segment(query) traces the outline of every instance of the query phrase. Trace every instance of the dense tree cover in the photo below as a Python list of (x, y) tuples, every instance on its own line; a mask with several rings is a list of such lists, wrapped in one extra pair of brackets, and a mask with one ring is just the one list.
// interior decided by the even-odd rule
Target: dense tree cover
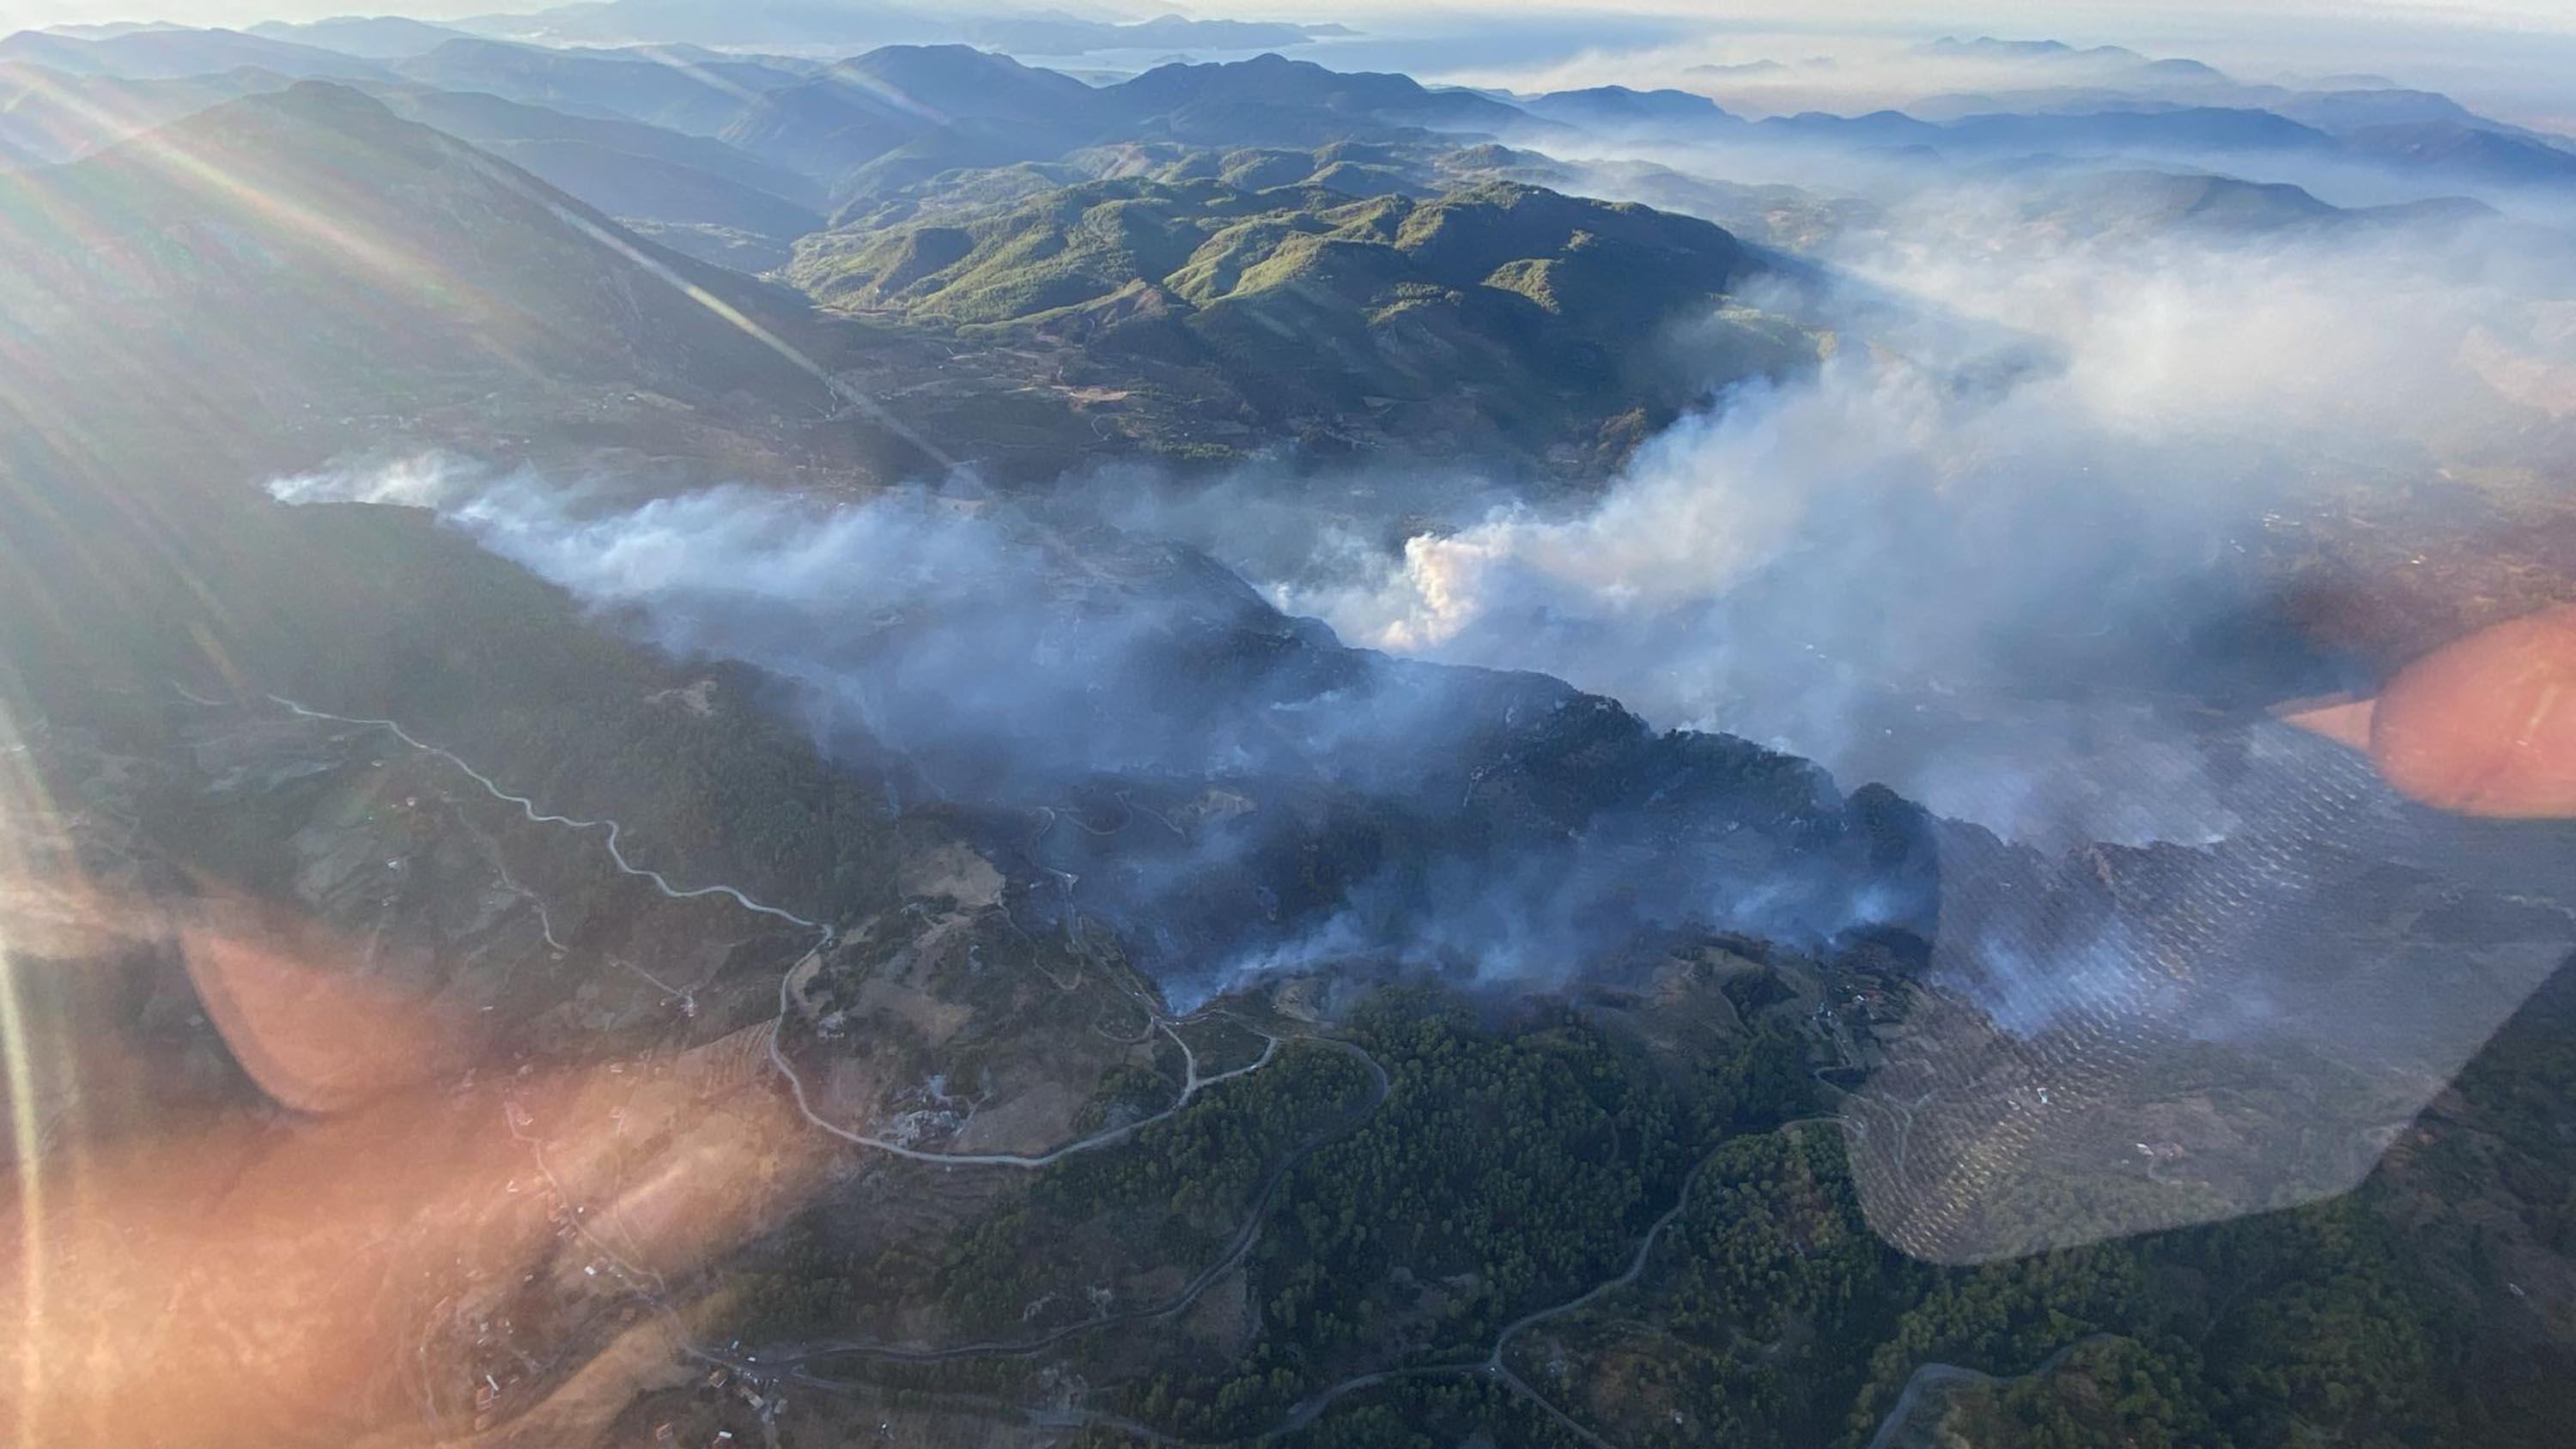
[(2185, 1347), (2158, 1354), (2130, 1338), (2084, 1340), (2049, 1375), (2014, 1380), (1999, 1388), (1983, 1384), (1958, 1394), (1950, 1422), (1967, 1442), (2032, 1449), (2093, 1449), (2111, 1443), (2138, 1449), (2177, 1449), (2216, 1442), (2217, 1432), (2204, 1403), (2198, 1356)]
[(918, 1254), (897, 1250), (862, 1252), (839, 1247), (827, 1225), (808, 1215), (793, 1220), (761, 1253), (739, 1266), (734, 1278), (736, 1297), (730, 1333), (759, 1342), (792, 1341), (847, 1333), (873, 1311), (897, 1303), (936, 1266)]
[(1510, 1024), (1483, 1024), (1456, 1000), (1420, 992), (1383, 994), (1353, 1018), (1352, 1038), (1377, 1057), (1392, 1078), (1389, 1100), (1359, 1131), (1316, 1152), (1292, 1175), (1253, 1261), (1263, 1331), (1252, 1352), (1227, 1373), (1202, 1377), (1162, 1369), (1129, 1392), (1139, 1417), (1197, 1437), (1251, 1432), (1336, 1375), (1391, 1363), (1462, 1364), (1481, 1359), (1504, 1324), (1531, 1310), (1564, 1300), (1619, 1272), (1707, 1149), (1731, 1130), (1777, 1121), (1808, 1106), (1803, 1044), (1786, 1028), (1753, 1033), (1686, 1087), (1570, 1010), (1552, 1007)]
[(1370, 1097), (1370, 1075), (1356, 1059), (1330, 1047), (1291, 1043), (1269, 1067), (1217, 1085), (1175, 1116), (1154, 1123), (1117, 1148), (1075, 1156), (1036, 1177), (1023, 1199), (966, 1229), (953, 1240), (933, 1279), (940, 1301), (961, 1326), (997, 1328), (1026, 1322), (1032, 1306), (1051, 1294), (1080, 1303), (1079, 1289), (1100, 1282), (1099, 1263), (1068, 1249), (1087, 1226), (1139, 1268), (1164, 1263), (1194, 1267), (1218, 1257), (1264, 1183), (1298, 1147), (1347, 1120)]
[(1670, 1199), (1689, 1164), (1697, 1134), (1676, 1094), (1626, 1061), (1608, 1042), (1569, 1019), (1517, 1036), (1479, 1031), (1459, 1013), (1381, 1011), (1359, 1025), (1361, 1041), (1382, 1053), (1395, 1084), (1387, 1109), (1352, 1139), (1320, 1152), (1300, 1173), (1288, 1213), (1259, 1256), (1268, 1323), (1311, 1349), (1333, 1349), (1365, 1338), (1377, 1318), (1413, 1307), (1387, 1295), (1399, 1268), (1418, 1284), (1447, 1284), (1417, 1339), (1427, 1349), (1472, 1345), (1520, 1308), (1615, 1272), (1626, 1245)]
[[(1104, 1341), (1070, 1350), (1096, 1366), (1093, 1404), (1191, 1442), (1237, 1442), (1299, 1421), (1297, 1406), (1336, 1383), (1388, 1370), (1304, 1422), (1284, 1443), (1386, 1449), (1484, 1440), (1505, 1449), (1564, 1449), (1578, 1440), (1551, 1410), (1622, 1449), (1869, 1444), (1918, 1377), (1903, 1443), (1954, 1437), (1987, 1449), (2230, 1449), (2327, 1443), (2376, 1449), (2554, 1443), (2571, 1396), (2545, 1342), (2496, 1338), (2461, 1285), (2496, 1287), (2509, 1242), (2450, 1213), (2491, 1209), (2520, 1181), (2532, 1241), (2555, 1220), (2567, 1157), (2550, 1084), (2576, 1085), (2576, 991), (2561, 990), (2555, 1027), (2518, 1033), (2462, 1084), (2477, 1133), (2428, 1133), (2358, 1193), (2294, 1210), (1970, 1267), (1927, 1266), (1887, 1248), (1863, 1220), (1837, 1127), (1808, 1113), (1804, 1044), (1793, 1026), (1759, 1027), (1694, 1079), (1679, 1079), (1566, 1008), (1484, 1020), (1440, 993), (1384, 993), (1351, 1020), (1352, 1034), (1390, 1073), (1389, 1099), (1363, 1121), (1342, 1114), (1366, 1094), (1354, 1060), (1311, 1046), (1094, 1161), (1041, 1175), (1025, 1198), (970, 1232), (938, 1271), (945, 1291), (994, 1295), (978, 1312), (1008, 1313), (1048, 1285), (1009, 1276), (1087, 1218), (1175, 1236), (1149, 1246), (1157, 1258), (1190, 1240), (1172, 1224), (1224, 1223), (1274, 1164), (1326, 1124), (1335, 1135), (1287, 1174), (1265, 1217), (1248, 1276), (1259, 1332), (1227, 1362), (1159, 1348), (1131, 1372)], [(1544, 1404), (1483, 1368), (1497, 1329), (1618, 1274), (1687, 1180), (1690, 1192), (1633, 1285), (1516, 1334), (1506, 1361)]]
[(1294, 1449), (1445, 1449), (1477, 1441), (1477, 1434), (1522, 1449), (1579, 1449), (1581, 1442), (1528, 1400), (1483, 1375), (1452, 1373), (1401, 1378), (1357, 1395), (1347, 1404), (1280, 1442)]
[[(2479, 1145), (2488, 1131), (2527, 1150), (2501, 1159), (2485, 1144), (2475, 1164), (2446, 1162), (2439, 1135), (2356, 1194), (2283, 1212), (1971, 1267), (1942, 1269), (1903, 1258), (1870, 1233), (1851, 1186), (1839, 1132), (1825, 1123), (1722, 1141), (1638, 1285), (1514, 1341), (1512, 1365), (1552, 1402), (1626, 1449), (1868, 1443), (1918, 1372), (1939, 1364), (1908, 1424), (1998, 1449), (2092, 1446), (2447, 1445), (2554, 1442), (2572, 1387), (2500, 1356), (2458, 1291), (2463, 1280), (2497, 1286), (2480, 1232), (2448, 1222), (2448, 1205), (2490, 1202), (2517, 1179), (2536, 1190), (2523, 1200), (2534, 1240), (2556, 1222), (2569, 1154), (2551, 1084), (2576, 1085), (2566, 1009), (2549, 1029), (2521, 1031), (2462, 1087), (2478, 1096)], [(2434, 1206), (2411, 1194), (2416, 1173), (2453, 1177)], [(1318, 1421), (1359, 1420), (1370, 1394)], [(1485, 1423), (1500, 1444), (1537, 1442)], [(2551, 1353), (2525, 1337), (2510, 1356)], [(1371, 1443), (1410, 1443), (1391, 1426)]]
[[(1623, 1366), (1607, 1378), (1618, 1390), (1605, 1397), (1595, 1385), (1592, 1408), (1640, 1443), (1782, 1445), (1821, 1442), (1830, 1436), (1858, 1386), (1863, 1367), (1847, 1347), (1884, 1333), (1894, 1300), (1921, 1275), (1866, 1230), (1831, 1126), (1815, 1124), (1794, 1130), (1737, 1138), (1720, 1147), (1704, 1168), (1689, 1203), (1640, 1279), (1664, 1326), (1641, 1345), (1604, 1344)], [(1544, 1364), (1524, 1362), (1524, 1370), (1555, 1388)]]
[(1783, 1336), (1792, 1319), (1842, 1315), (1889, 1271), (1882, 1246), (1861, 1227), (1849, 1177), (1843, 1174), (1830, 1128), (1740, 1138), (1722, 1147), (1705, 1170), (1691, 1203), (1652, 1266), (1666, 1289), (1674, 1329), (1718, 1342), (1733, 1336), (1767, 1344)]
[[(1640, 1288), (1568, 1334), (1580, 1366), (1557, 1379), (1619, 1438), (1640, 1448), (1716, 1442), (1767, 1445), (1867, 1442), (1925, 1365), (1997, 1377), (1999, 1385), (1950, 1390), (1978, 1445), (2270, 1445), (2317, 1433), (2323, 1442), (2378, 1445), (2442, 1442), (2451, 1426), (2434, 1369), (2448, 1314), (2404, 1259), (2388, 1228), (2348, 1199), (2212, 1227), (2105, 1243), (1969, 1268), (1935, 1268), (1903, 1258), (1869, 1233), (1850, 1185), (1838, 1133), (1807, 1129), (1730, 1143), (1715, 1155), (1688, 1209)], [(1668, 1339), (1632, 1352), (1616, 1323), (1643, 1317)], [(1926, 1418), (1942, 1413), (1938, 1399), (1915, 1407)]]
[[(899, 1247), (863, 1253), (837, 1248), (830, 1226), (812, 1217), (800, 1219), (738, 1274), (745, 1287), (734, 1330), (751, 1341), (847, 1336), (878, 1311), (906, 1301), (929, 1288), (960, 1339), (1045, 1327), (1098, 1314), (1080, 1290), (1122, 1270), (1168, 1263), (1195, 1267), (1218, 1256), (1261, 1187), (1298, 1148), (1348, 1120), (1368, 1099), (1372, 1081), (1358, 1060), (1330, 1047), (1289, 1044), (1269, 1068), (1210, 1088), (1179, 1114), (1151, 1124), (1123, 1144), (1071, 1157), (1030, 1179), (1027, 1190), (961, 1230), (933, 1256)], [(1118, 1251), (1111, 1263), (1073, 1250), (1086, 1230)], [(1061, 1313), (1032, 1316), (1030, 1309), (1053, 1294)]]

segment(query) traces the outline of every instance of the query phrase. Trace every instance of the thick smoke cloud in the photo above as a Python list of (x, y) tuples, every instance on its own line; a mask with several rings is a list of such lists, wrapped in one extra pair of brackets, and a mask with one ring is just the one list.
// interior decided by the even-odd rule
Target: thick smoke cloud
[[(1266, 475), (1176, 500), (1120, 487), (1130, 525), (1191, 533), (1354, 641), (1425, 657), (1544, 670), (1622, 699), (1660, 724), (1734, 729), (1993, 828), (1937, 827), (1938, 908), (1919, 980), (1931, 987), (1845, 1107), (1864, 1205), (1881, 1233), (1923, 1257), (1968, 1262), (2301, 1203), (2354, 1186), (2393, 1136), (2576, 943), (2566, 906), (2576, 858), (2569, 834), (2447, 822), (2396, 799), (2356, 756), (2268, 720), (2281, 701), (2373, 686), (2367, 665), (2314, 644), (2283, 587), (2323, 535), (2428, 522), (2548, 485), (2573, 452), (2566, 264), (2509, 223), (2331, 221), (2251, 228), (2195, 221), (2048, 175), (1879, 195), (1885, 221), (1840, 243), (1832, 271), (1765, 301), (1835, 328), (1845, 344), (1808, 379), (1731, 390), (1651, 443), (1597, 498), (1570, 504), (1504, 499), (1451, 478), (1341, 483), (1330, 524), (1229, 544), (1226, 523), (1281, 491)], [(1388, 533), (1393, 516), (1418, 509), (1444, 521)]]
[(1804, 381), (1736, 389), (1652, 442), (1595, 501), (1573, 508), (1507, 502), (1367, 555), (1335, 532), (1306, 567), (1265, 573), (1283, 607), (1320, 616), (1353, 641), (1428, 657), (1543, 670), (1621, 699), (1661, 724), (1738, 731), (2013, 834), (2051, 842), (2216, 839), (2232, 817), (2206, 783), (2193, 741), (2213, 716), (2240, 721), (2265, 704), (2368, 683), (2294, 636), (2277, 581), (2308, 527), (2351, 500), (2395, 495), (2453, 469), (2525, 466), (2566, 446), (2571, 350), (2564, 301), (2509, 289), (2477, 233), (2406, 231), (2273, 242), (2065, 237), (2034, 219), (2029, 189), (1987, 190), (1914, 206), (1846, 260), (1847, 288), (1791, 302), (1855, 339)]
[(352, 465), (271, 485), (280, 502), (421, 506), (675, 656), (746, 663), (778, 683), (778, 699), (838, 758), (881, 777), (900, 803), (939, 802), (991, 820), (989, 843), (1044, 889), (1026, 903), (1032, 919), (1104, 916), (1175, 998), (1188, 1001), (1254, 973), (1330, 962), (1437, 970), (1487, 981), (1558, 982), (1654, 933), (1735, 931), (1816, 947), (1879, 924), (1918, 924), (1931, 896), (1920, 817), (1880, 795), (1846, 801), (1820, 771), (1732, 739), (1659, 737), (1621, 707), (1538, 675), (1436, 666), (1345, 648), (1317, 623), (1283, 616), (1233, 575), (1194, 551), (972, 498), (911, 489), (838, 505), (739, 486), (635, 499), (614, 478), (495, 472), (454, 457)]
[(1878, 1230), (1922, 1256), (1966, 1262), (2303, 1202), (2353, 1186), (2396, 1131), (2570, 950), (2570, 834), (2445, 822), (2394, 798), (2358, 758), (2265, 720), (2278, 701), (2372, 685), (2366, 669), (2311, 644), (2282, 585), (2326, 533), (2432, 524), (2561, 477), (2571, 455), (2566, 253), (2533, 252), (2531, 233), (2507, 222), (2402, 224), (2376, 218), (2233, 227), (2136, 206), (2042, 170), (2028, 177), (1881, 193), (1885, 224), (1843, 238), (1829, 288), (1784, 300), (1852, 340), (1807, 380), (1731, 392), (1652, 443), (1598, 499), (1570, 508), (1513, 503), (1421, 532), (1359, 564), (1342, 545), (1273, 589), (1358, 640), (1434, 657), (1548, 669), (1675, 724), (1721, 723), (2000, 831), (1940, 830), (1938, 927), (1909, 1026), (1846, 1105), (1864, 1202)]

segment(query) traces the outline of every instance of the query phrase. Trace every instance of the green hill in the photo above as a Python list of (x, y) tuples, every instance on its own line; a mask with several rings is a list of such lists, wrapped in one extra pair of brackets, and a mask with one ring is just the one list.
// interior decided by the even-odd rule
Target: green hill
[[(1733, 305), (1729, 294), (1759, 262), (1725, 230), (1703, 221), (1501, 182), (1421, 197), (1394, 190), (1358, 198), (1329, 185), (1379, 168), (1401, 185), (1390, 158), (1355, 146), (1330, 153), (1242, 152), (1165, 162), (1162, 174), (1102, 178), (1014, 197), (1010, 184), (985, 208), (918, 208), (913, 219), (878, 226), (862, 221), (802, 240), (787, 278), (824, 305), (916, 327), (984, 336), (998, 330), (1080, 342), (1090, 359), (1117, 359), (1169, 384), (1182, 379), (1273, 424), (1306, 416), (1356, 418), (1395, 437), (1474, 432), (1542, 445), (1595, 438), (1614, 417), (1668, 414), (1709, 384), (1812, 362), (1815, 340), (1786, 323)], [(1677, 368), (1658, 336), (1710, 320), (1720, 338), (1715, 368)], [(1254, 190), (1238, 183), (1287, 175), (1300, 183)], [(1025, 186), (1032, 172), (1016, 167), (1006, 179)]]

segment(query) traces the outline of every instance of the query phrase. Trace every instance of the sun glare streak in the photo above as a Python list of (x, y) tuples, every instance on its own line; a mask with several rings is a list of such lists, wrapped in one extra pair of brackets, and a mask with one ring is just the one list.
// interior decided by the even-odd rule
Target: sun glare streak
[(760, 93), (710, 72), (695, 62), (679, 56), (668, 47), (659, 45), (641, 45), (633, 48), (652, 62), (672, 70), (691, 80), (748, 105), (761, 100)]
[[(40, 82), (33, 86), (104, 134), (122, 138), (81, 158), (92, 163), (122, 156), (130, 166), (165, 171), (175, 185), (200, 191), (346, 258), (363, 278), (396, 294), (429, 295), (478, 317), (535, 319), (526, 309), (469, 282), (455, 266), (320, 206), (312, 205), (265, 184), (169, 127), (136, 129), (130, 121), (62, 86)], [(492, 329), (484, 329), (478, 344), (501, 361), (535, 374), (544, 370)], [(70, 233), (64, 218), (47, 215), (55, 230)], [(37, 190), (39, 202), (70, 200)], [(95, 240), (66, 235), (71, 242)]]
[[(0, 908), (0, 1086), (5, 1086), (14, 1156), (19, 1241), (17, 1387), (10, 1442), (29, 1444), (44, 1442), (38, 1416), (44, 1369), (42, 1348), (47, 1317), (43, 1146), (37, 1102), (37, 1077), (18, 961), (7, 911)], [(26, 877), (26, 832), (50, 814), (26, 757), (26, 748), (8, 711), (0, 710), (0, 891), (11, 890)]]
[(845, 67), (836, 67), (826, 75), (835, 84), (871, 97), (906, 113), (939, 125), (946, 125), (953, 119), (950, 115), (915, 98), (911, 95), (874, 77), (851, 71)]
[(43, 1441), (35, 1415), (42, 1384), (41, 1342), (45, 1315), (42, 1172), (30, 1045), (19, 994), (18, 973), (5, 922), (0, 922), (0, 1073), (4, 1073), (15, 1153), (20, 1258), (17, 1403), (21, 1406), (11, 1427), (12, 1442), (35, 1443)]
[[(372, 271), (396, 280), (425, 271), (427, 262), (361, 235), (326, 215), (262, 191), (162, 129), (144, 129), (100, 150), (101, 154), (121, 149), (173, 170), (265, 216), (319, 238), (357, 258)], [(124, 119), (81, 97), (77, 92), (42, 81), (32, 87), (112, 136), (131, 129)]]
[(961, 467), (960, 461), (934, 441), (899, 420), (876, 403), (843, 382), (801, 350), (720, 297), (684, 277), (657, 258), (634, 246), (623, 236), (540, 193), (527, 193), (517, 175), (495, 168), (491, 178), (548, 208), (559, 220), (620, 256), (819, 382), (831, 395), (866, 415), (868, 419), (950, 471)]

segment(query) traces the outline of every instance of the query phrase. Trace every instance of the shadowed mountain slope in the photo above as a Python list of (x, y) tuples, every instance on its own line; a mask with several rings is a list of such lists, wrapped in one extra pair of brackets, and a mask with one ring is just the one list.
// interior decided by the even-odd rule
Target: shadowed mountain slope
[(524, 102), (587, 114), (615, 114), (690, 134), (714, 135), (765, 91), (800, 79), (807, 71), (801, 66), (777, 61), (701, 58), (655, 50), (561, 50), (482, 39), (459, 39), (393, 64), (401, 78), (449, 90), (487, 92)]
[(0, 287), (0, 327), (25, 385), (38, 393), (87, 387), (188, 389), (285, 408), (382, 391), (405, 378), (438, 395), (475, 377), (649, 379), (708, 398), (739, 387), (776, 395), (820, 394), (821, 386), (744, 330), (744, 317), (792, 328), (801, 311), (794, 298), (645, 245), (593, 210), (518, 169), (338, 85), (304, 83), (280, 93), (227, 103), (74, 164), (10, 177), (0, 190), (9, 271)]
[(0, 40), (0, 60), (33, 62), (72, 74), (101, 74), (133, 79), (162, 79), (204, 75), (249, 66), (297, 77), (374, 78), (385, 74), (379, 63), (339, 51), (228, 30), (175, 28), (138, 30), (94, 40), (36, 31), (22, 31)]
[(74, 74), (27, 61), (0, 62), (0, 140), (24, 153), (29, 161), (58, 162), (81, 156), (138, 132), (242, 95), (285, 87), (290, 80), (275, 72), (252, 68), (174, 79), (133, 79), (101, 74)]

